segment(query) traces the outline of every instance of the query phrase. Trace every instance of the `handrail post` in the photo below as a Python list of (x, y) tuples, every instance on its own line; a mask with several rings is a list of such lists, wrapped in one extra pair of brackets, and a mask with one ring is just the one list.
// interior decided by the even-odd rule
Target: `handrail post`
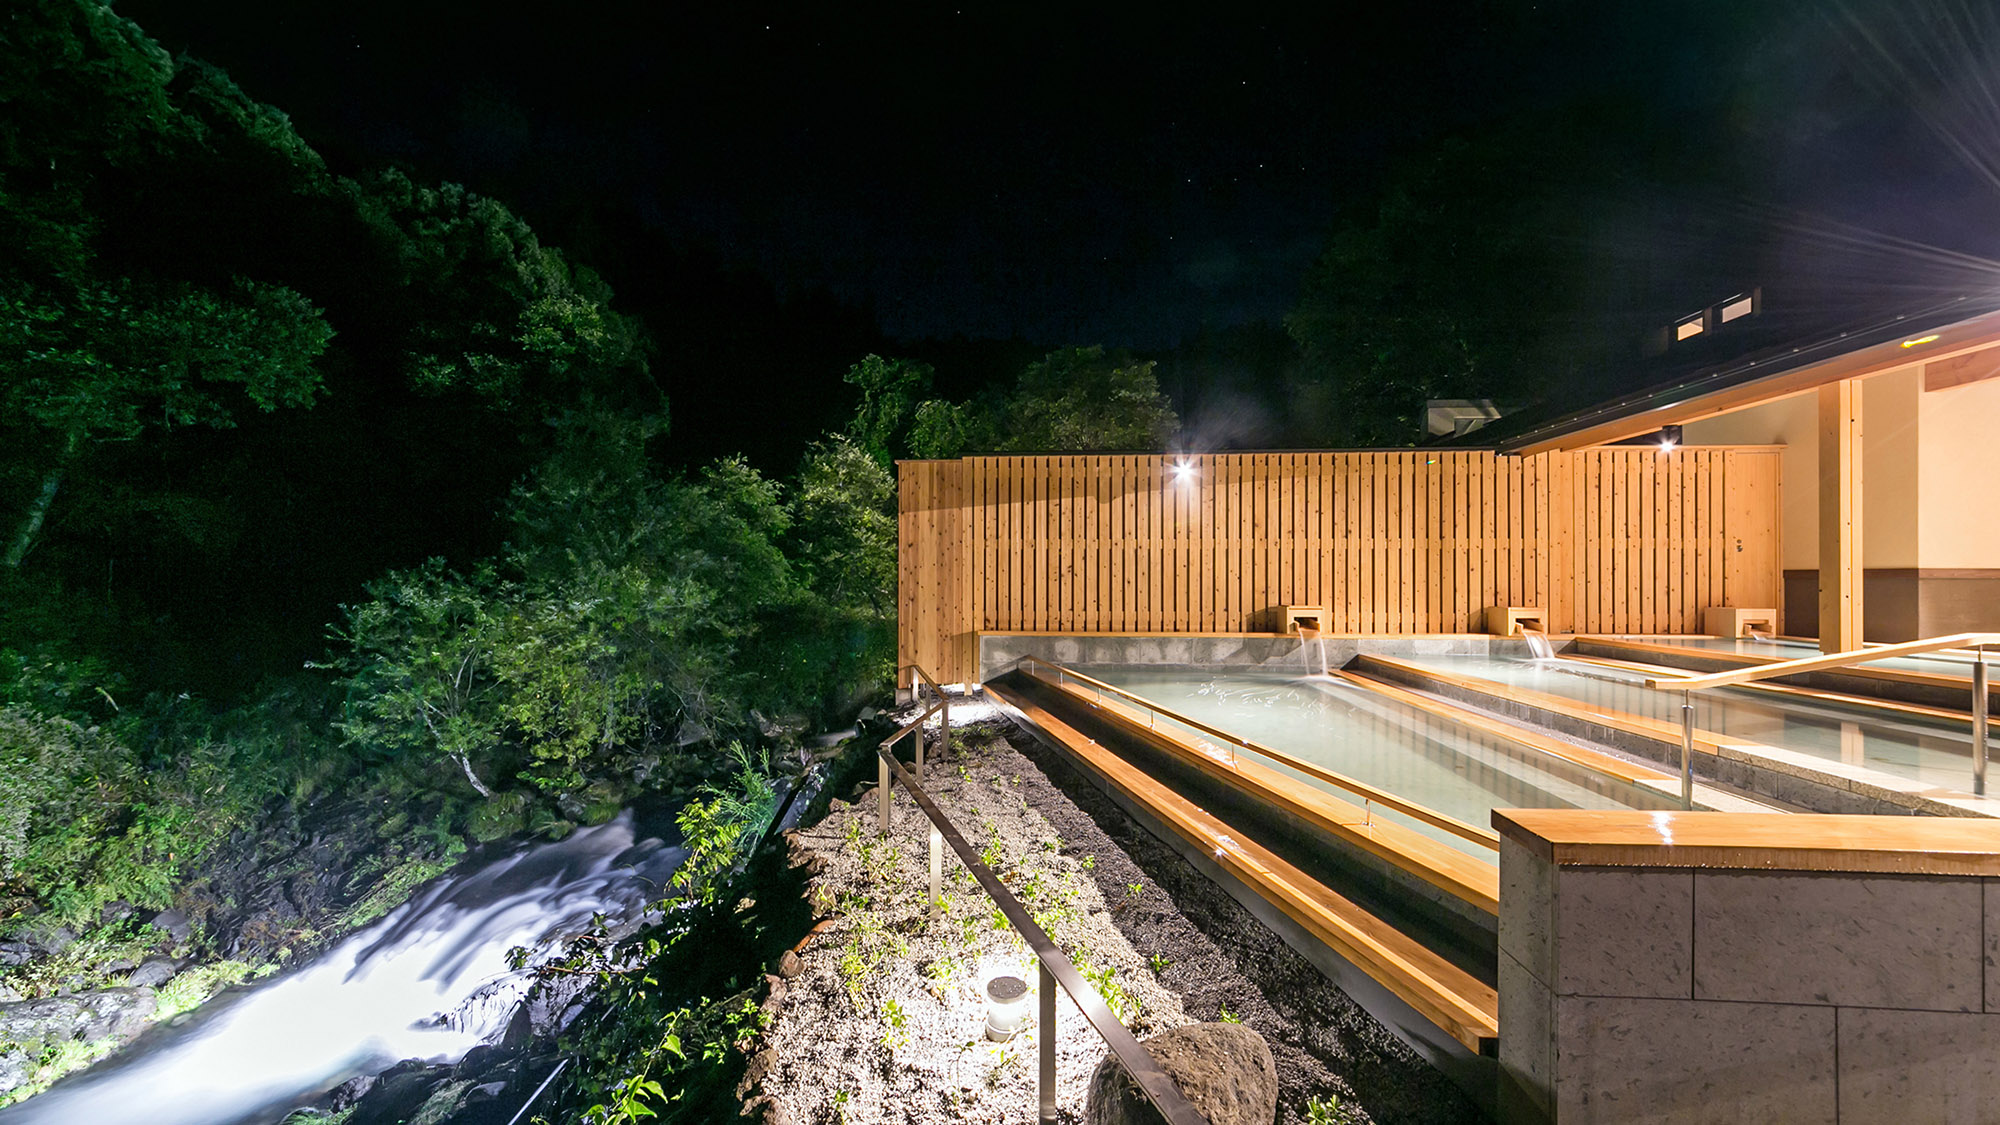
[(882, 753), (878, 752), (878, 834), (886, 836), (890, 828), (891, 802), (891, 782), (892, 778), (889, 763)]
[(1694, 807), (1693, 796), (1693, 759), (1695, 722), (1691, 691), (1683, 691), (1682, 718), (1681, 785), (1681, 799), (1683, 807), (1690, 810)]
[(913, 773), (917, 781), (921, 782), (923, 778), (925, 754), (925, 734), (923, 726), (920, 722), (911, 735), (914, 747)]
[(1972, 713), (1973, 737), (1974, 795), (1985, 796), (1988, 749), (1989, 717), (1989, 698), (1988, 679), (1984, 645), (1975, 646), (1972, 673)]
[(1038, 1085), (1039, 1105), (1038, 1120), (1041, 1125), (1054, 1125), (1057, 1119), (1056, 1104), (1056, 1006), (1057, 982), (1049, 967), (1038, 959), (1039, 975), (1039, 1078)]
[(929, 834), (929, 920), (935, 922), (940, 918), (941, 908), (942, 852), (942, 834), (936, 826), (932, 825)]

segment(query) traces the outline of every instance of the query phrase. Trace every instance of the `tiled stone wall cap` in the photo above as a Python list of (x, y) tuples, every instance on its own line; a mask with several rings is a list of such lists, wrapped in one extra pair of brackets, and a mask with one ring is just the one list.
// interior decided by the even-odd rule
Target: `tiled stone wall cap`
[(1610, 866), (1951, 875), (2000, 876), (2000, 820), (1948, 817), (1728, 813), (1557, 809), (1495, 809), (1492, 827), (1536, 856), (1560, 866)]

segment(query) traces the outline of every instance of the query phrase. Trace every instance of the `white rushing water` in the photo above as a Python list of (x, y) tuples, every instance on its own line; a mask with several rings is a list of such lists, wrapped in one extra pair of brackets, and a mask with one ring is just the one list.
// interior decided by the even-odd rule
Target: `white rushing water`
[(1314, 670), (1308, 653), (1316, 646), (1318, 658), (1318, 673), (1323, 676), (1330, 675), (1325, 640), (1318, 630), (1301, 624), (1298, 629), (1301, 639), (1301, 656), (1307, 659), (1307, 670), (1309, 675)]
[(1534, 659), (1540, 661), (1549, 661), (1555, 659), (1556, 654), (1551, 643), (1545, 634), (1537, 630), (1524, 627), (1522, 633)]
[(0, 1113), (3, 1125), (122, 1125), (237, 1125), (273, 1121), (339, 1082), (411, 1058), (450, 1062), (503, 1031), (530, 980), (507, 966), (508, 950), (587, 930), (594, 914), (629, 920), (665, 894), (665, 881), (686, 853), (656, 839), (636, 840), (630, 811), (605, 825), (576, 832), (564, 841), (528, 848), (468, 875), (440, 880), (416, 898), (312, 962), (240, 997), (218, 1001), (219, 1011), (142, 1043), (140, 1049)]

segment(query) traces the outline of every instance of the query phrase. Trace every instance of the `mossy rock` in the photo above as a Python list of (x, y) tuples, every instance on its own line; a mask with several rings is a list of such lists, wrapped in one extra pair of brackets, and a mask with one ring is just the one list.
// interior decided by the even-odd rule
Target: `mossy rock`
[(473, 839), (481, 843), (489, 843), (526, 831), (532, 800), (528, 794), (517, 790), (497, 793), (472, 808), (467, 817), (466, 830)]
[(599, 780), (587, 786), (580, 794), (582, 804), (581, 815), (577, 818), (584, 826), (593, 826), (605, 823), (614, 818), (625, 807), (627, 795), (619, 786)]

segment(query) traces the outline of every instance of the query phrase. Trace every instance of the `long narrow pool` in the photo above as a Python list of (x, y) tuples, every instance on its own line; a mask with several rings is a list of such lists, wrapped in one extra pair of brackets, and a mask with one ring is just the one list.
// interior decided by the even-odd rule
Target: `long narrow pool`
[[(1159, 667), (1102, 666), (1076, 669), (1171, 710), (1392, 793), (1430, 809), (1476, 825), (1485, 826), (1494, 807), (1662, 809), (1679, 806), (1674, 800), (1410, 707), (1333, 677), (1252, 671), (1210, 672)], [(1390, 818), (1491, 862), (1493, 851), (1413, 819), (1384, 812)], [(1273, 763), (1273, 768), (1349, 800), (1357, 800), (1345, 791)]]
[[(1968, 791), (1971, 783), (1971, 751), (1969, 726), (1892, 714), (1859, 705), (1846, 706), (1799, 699), (1778, 699), (1746, 690), (1725, 688), (1692, 693), (1697, 728), (1829, 760), (1859, 765), (1930, 785)], [(1645, 688), (1643, 674), (1561, 659), (1458, 657), (1416, 657), (1408, 661), (1459, 675), (1478, 677), (1566, 698), (1589, 707), (1679, 723), (1682, 693)]]

